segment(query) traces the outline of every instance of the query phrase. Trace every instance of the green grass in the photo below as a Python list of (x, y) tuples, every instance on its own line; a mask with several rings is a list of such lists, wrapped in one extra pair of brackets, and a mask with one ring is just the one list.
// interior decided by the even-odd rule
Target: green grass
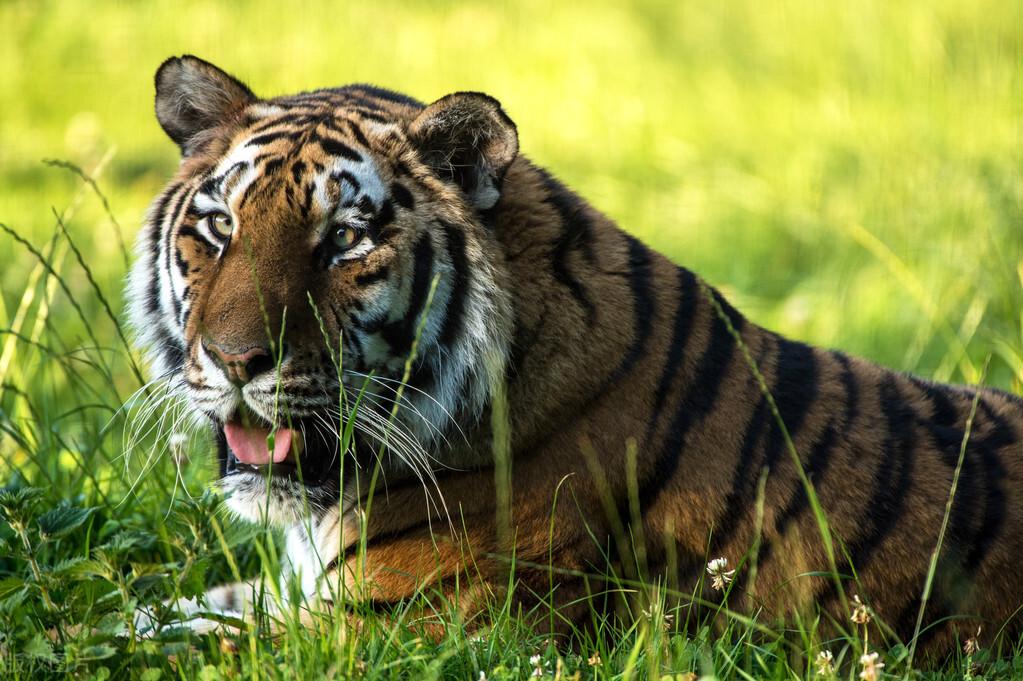
[[(1023, 3), (967, 0), (722, 2), (464, 3), (229, 3), (7, 2), (0, 6), (0, 221), (37, 250), (46, 266), (8, 233), (0, 237), (0, 483), (41, 492), (5, 492), (0, 527), (0, 675), (15, 678), (70, 674), (196, 678), (319, 678), (323, 669), (370, 678), (528, 678), (535, 653), (563, 678), (652, 678), (689, 671), (724, 678), (813, 678), (813, 622), (775, 633), (721, 611), (694, 623), (680, 610), (670, 635), (650, 615), (609, 624), (574, 650), (557, 651), (497, 602), (494, 628), (480, 641), (468, 641), (458, 628), (437, 645), (382, 621), (347, 639), (330, 623), (318, 637), (296, 632), (275, 640), (260, 631), (238, 638), (234, 653), (213, 639), (189, 640), (180, 632), (137, 644), (124, 635), (134, 605), (233, 579), (233, 565), (245, 575), (274, 570), (277, 539), (270, 532), (226, 522), (202, 492), (212, 473), (208, 444), (198, 437), (168, 453), (166, 434), (178, 430), (174, 411), (145, 415), (129, 397), (141, 386), (116, 324), (126, 266), (120, 234), (129, 244), (147, 205), (173, 171), (177, 153), (152, 116), (152, 73), (171, 54), (194, 52), (234, 72), (260, 93), (272, 94), (356, 81), (375, 82), (429, 101), (453, 90), (479, 89), (497, 96), (520, 128), (521, 147), (638, 237), (703, 275), (755, 321), (799, 339), (840, 349), (942, 380), (976, 382), (989, 355), (986, 383), (1019, 392), (1023, 381)], [(986, 679), (1023, 674), (1023, 659), (1004, 649), (950, 660), (932, 676), (960, 679), (975, 662)], [(861, 643), (855, 633), (830, 645), (852, 679)], [(882, 645), (887, 673), (906, 673), (906, 649)], [(74, 171), (42, 161), (64, 158), (95, 177), (106, 201)], [(126, 452), (127, 427), (142, 428), (139, 445)], [(586, 664), (596, 651), (604, 664)]]

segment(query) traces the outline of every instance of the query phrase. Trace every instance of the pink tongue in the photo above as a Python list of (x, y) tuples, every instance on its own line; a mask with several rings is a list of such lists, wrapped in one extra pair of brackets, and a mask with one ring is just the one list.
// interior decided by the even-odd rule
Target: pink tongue
[(228, 445), (239, 462), (252, 465), (264, 465), (283, 462), (287, 457), (291, 447), (293, 433), (292, 429), (282, 428), (278, 429), (275, 436), (272, 454), (268, 449), (267, 438), (271, 432), (267, 429), (259, 428), (248, 428), (236, 423), (228, 423), (223, 426)]

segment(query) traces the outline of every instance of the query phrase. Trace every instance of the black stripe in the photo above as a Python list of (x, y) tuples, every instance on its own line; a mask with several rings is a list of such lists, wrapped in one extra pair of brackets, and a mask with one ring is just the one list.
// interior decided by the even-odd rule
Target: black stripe
[(682, 363), (685, 349), (691, 334), (696, 313), (696, 277), (689, 271), (681, 267), (677, 269), (678, 279), (678, 304), (675, 313), (672, 335), (669, 345), (668, 356), (657, 385), (652, 416), (648, 429), (647, 440), (652, 436), (653, 430), (660, 419), (660, 415), (672, 383)]
[(381, 331), (387, 326), (395, 326), (401, 323), (396, 322), (389, 325), (387, 321), (387, 312), (385, 312), (370, 316), (366, 319), (361, 319), (357, 314), (350, 314), (349, 319), (354, 327), (368, 334), (376, 333)]
[(394, 213), (393, 202), (389, 199), (384, 199), (379, 210), (376, 215), (373, 221), (373, 225), (378, 235), (384, 229), (391, 224), (394, 219)]
[(342, 94), (347, 104), (365, 108), (375, 112), (384, 112), (385, 110), (383, 106), (380, 102), (354, 90), (348, 90)]
[(277, 159), (281, 158), (280, 154), (276, 152), (266, 152), (255, 156), (252, 160), (253, 166), (256, 167), (265, 162), (269, 159)]
[(408, 355), (415, 337), (418, 318), (423, 311), (429, 291), (433, 266), (433, 246), (428, 234), (422, 234), (414, 249), (414, 268), (408, 307), (403, 318), (395, 322), (384, 324), (380, 330), (381, 336), (390, 346), (395, 356), (404, 357)]
[(652, 276), (652, 261), (649, 250), (640, 242), (630, 235), (624, 234), (628, 244), (628, 272), (633, 304), (633, 340), (623, 360), (607, 380), (606, 385), (612, 384), (628, 374), (646, 351), (646, 347), (651, 333), (655, 309), (651, 280)]
[(557, 281), (567, 288), (578, 303), (584, 310), (587, 322), (591, 326), (595, 323), (597, 310), (581, 283), (569, 270), (567, 259), (571, 250), (582, 248), (592, 263), (592, 252), (588, 250), (592, 239), (592, 227), (586, 204), (552, 176), (544, 170), (537, 168), (547, 195), (544, 201), (553, 207), (559, 215), (563, 224), (563, 230), (551, 253), (553, 273)]
[(284, 164), (284, 159), (280, 157), (276, 157), (266, 162), (262, 171), (263, 175), (271, 175), (277, 172)]
[(353, 354), (357, 359), (362, 359), (361, 346), (357, 340), (355, 331), (347, 330), (344, 321), (344, 316), (337, 305), (331, 304), (329, 308), (333, 316), (335, 325), (343, 345), (343, 351), (348, 356), (339, 358), (339, 360), (345, 367), (349, 367), (350, 358)]
[[(721, 318), (712, 311), (713, 318), (707, 345), (698, 363), (695, 379), (687, 386), (684, 394), (680, 399), (663, 444), (648, 479), (644, 481), (639, 496), (644, 508), (650, 508), (656, 501), (665, 484), (674, 477), (680, 462), (688, 431), (712, 411), (718, 399), (722, 382), (727, 374), (737, 342)], [(714, 290), (713, 295), (729, 318), (735, 330), (740, 333), (746, 321)]]
[[(165, 241), (165, 267), (169, 274), (172, 266), (172, 260), (175, 248), (172, 242), (175, 232), (173, 228), (174, 224), (180, 216), (185, 203), (194, 196), (194, 192), (186, 188), (182, 193), (168, 217), (169, 220), (168, 227), (164, 235)], [(174, 295), (173, 286), (169, 286), (168, 292), (172, 302), (172, 313), (175, 320), (180, 318), (182, 305), (180, 299)]]
[(398, 204), (398, 205), (407, 210), (412, 210), (414, 207), (414, 200), (410, 191), (402, 184), (398, 182), (393, 182), (391, 186), (391, 195)]
[[(417, 360), (409, 378), (408, 384), (427, 394), (433, 394), (436, 380), (436, 371), (432, 362), (429, 362), (424, 358)], [(462, 394), (461, 387), (461, 382), (464, 382), (464, 374), (460, 383), (454, 390), (454, 394)], [(448, 426), (442, 426), (445, 430)]]
[(309, 183), (304, 190), (303, 202), (300, 209), (301, 214), (304, 219), (307, 219), (312, 209), (316, 187), (315, 183)]
[(249, 164), (247, 161), (238, 161), (228, 168), (220, 177), (218, 181), (218, 192), (222, 192), (225, 182), (240, 170), (247, 168)]
[(253, 133), (259, 133), (274, 127), (289, 125), (292, 126), (300, 126), (307, 125), (315, 121), (314, 117), (307, 114), (295, 112), (291, 112), (271, 117), (264, 120), (250, 130)]
[(334, 173), (330, 176), (336, 179), (340, 182), (347, 182), (351, 187), (354, 193), (358, 193), (361, 189), (361, 185), (357, 178), (349, 170), (342, 170), (339, 172)]
[(206, 195), (212, 198), (216, 196), (218, 192), (218, 188), (223, 177), (216, 177), (212, 175), (208, 177), (199, 185), (198, 192)]
[(521, 323), (517, 324), (507, 369), (507, 373), (510, 382), (516, 380), (527, 357), (534, 348), (539, 340), (541, 332), (546, 324), (547, 319), (550, 313), (550, 306), (547, 300), (541, 301), (542, 309), (534, 326), (530, 328)]
[(353, 107), (353, 111), (363, 118), (383, 124), (387, 124), (391, 122), (385, 117), (380, 115), (365, 107)]
[(365, 101), (365, 97), (371, 97), (393, 103), (420, 109), (424, 107), (423, 103), (407, 95), (391, 90), (368, 84), (354, 84), (339, 88), (339, 92), (353, 97), (356, 93), (360, 93), (359, 99)]
[[(202, 248), (208, 257), (214, 257), (219, 251), (220, 245), (212, 243), (208, 240), (196, 229), (191, 225), (182, 225), (178, 231), (178, 238), (192, 238)], [(186, 270), (182, 270), (182, 276), (187, 274)]]
[[(183, 329), (186, 325), (187, 320), (192, 310), (192, 306), (185, 307), (183, 305), (180, 317), (178, 321), (180, 325)], [(186, 285), (182, 292), (182, 301), (188, 301), (191, 294), (191, 286)], [(187, 263), (185, 267), (187, 268)]]
[(450, 348), (461, 333), (463, 328), (466, 303), (469, 291), (469, 266), (466, 251), (466, 243), (464, 235), (458, 227), (442, 220), (441, 224), (446, 238), (449, 255), (453, 269), (453, 276), (450, 282), (451, 290), (440, 335), (439, 341), (443, 347)]
[(959, 411), (952, 402), (942, 387), (914, 376), (909, 376), (911, 382), (924, 393), (933, 408), (933, 414), (932, 421), (941, 426), (952, 427), (958, 423), (960, 415)]
[[(833, 417), (811, 448), (808, 460), (805, 465), (805, 474), (817, 487), (826, 474), (832, 460), (832, 453), (837, 443), (846, 441), (859, 412), (859, 389), (848, 358), (838, 352), (830, 354), (842, 367), (841, 379), (845, 393), (845, 411), (840, 426), (836, 425), (836, 421)], [(776, 536), (783, 537), (789, 525), (805, 512), (809, 506), (809, 499), (801, 481), (797, 479), (795, 483), (796, 487), (775, 520)], [(773, 545), (766, 537), (761, 545), (760, 560), (765, 563), (771, 556)]]
[(301, 185), (302, 177), (306, 167), (304, 162), (297, 160), (291, 165), (291, 171), (293, 180), (296, 184)]
[(147, 294), (146, 309), (149, 314), (154, 315), (158, 314), (160, 306), (159, 273), (159, 254), (162, 241), (161, 234), (168, 207), (174, 194), (182, 188), (182, 184), (175, 184), (168, 188), (160, 198), (151, 218), (149, 226), (151, 273)]
[(356, 286), (364, 287), (368, 286), (376, 282), (387, 278), (389, 273), (389, 267), (385, 264), (370, 272), (363, 272), (357, 275), (355, 279)]
[(363, 214), (368, 216), (372, 215), (377, 211), (371, 198), (367, 195), (363, 195), (357, 200), (356, 206)]
[(157, 341), (154, 345), (158, 352), (163, 354), (165, 364), (170, 368), (179, 370), (184, 365), (185, 355), (184, 349), (181, 345), (179, 340), (169, 334), (162, 325), (157, 327)]
[[(736, 531), (741, 520), (751, 510), (748, 501), (754, 494), (758, 472), (764, 468), (772, 472), (786, 444), (782, 429), (770, 414), (766, 397), (762, 397), (756, 411), (747, 428), (737, 465), (733, 472), (731, 489), (724, 505), (724, 515), (716, 525), (713, 541), (719, 547), (726, 546)], [(807, 345), (776, 336), (777, 349), (775, 375), (771, 391), (781, 420), (794, 443), (818, 394), (818, 380), (814, 350)], [(766, 427), (761, 462), (754, 463), (757, 446)]]
[(327, 154), (334, 156), (338, 156), (354, 162), (360, 162), (364, 159), (360, 154), (350, 147), (342, 142), (328, 136), (316, 135), (315, 139)]
[[(786, 428), (792, 442), (796, 440), (810, 410), (816, 400), (819, 391), (817, 366), (814, 349), (805, 344), (781, 338), (779, 342), (779, 350), (777, 358), (776, 379), (772, 388), (772, 395), (778, 408), (780, 417)], [(786, 446), (781, 428), (774, 423), (765, 450), (764, 465), (773, 470), (782, 451)]]
[[(978, 464), (982, 464), (980, 449), (977, 441), (971, 438), (960, 474), (956, 494), (949, 518), (948, 539), (949, 550), (944, 551), (939, 566), (942, 574), (961, 571), (961, 564), (968, 554), (975, 552), (981, 528), (974, 529), (976, 510), (983, 505), (987, 508), (987, 499), (981, 488), (982, 479)], [(923, 395), (933, 410), (930, 418), (920, 420), (919, 425), (927, 431), (934, 450), (949, 468), (949, 481), (958, 462), (959, 453), (965, 433), (965, 421), (970, 402), (962, 400), (959, 407), (963, 409), (963, 421), (960, 427), (960, 409), (952, 402), (952, 393), (946, 388), (912, 376), (908, 378)]]
[(244, 189), (238, 204), (238, 210), (240, 210), (247, 205), (247, 204), (260, 185), (260, 176), (252, 180)]
[(245, 146), (253, 146), (266, 145), (283, 139), (290, 140), (294, 140), (299, 133), (291, 131), (276, 131), (256, 136), (250, 139)]
[(359, 126), (354, 121), (348, 120), (348, 127), (352, 135), (360, 145), (368, 149), (371, 145)]
[(893, 374), (886, 374), (879, 387), (880, 409), (887, 426), (887, 435), (882, 446), (881, 459), (875, 471), (873, 488), (875, 492), (874, 497), (866, 506), (861, 532), (849, 549), (851, 564), (857, 571), (863, 571), (884, 539), (902, 519), (905, 496), (911, 486), (913, 463), (911, 447), (916, 435), (915, 431), (916, 415), (905, 402), (900, 394)]
[[(969, 574), (975, 574), (994, 542), (1004, 527), (1006, 518), (1006, 497), (1003, 484), (1007, 474), (997, 450), (1017, 441), (1016, 435), (1010, 425), (988, 405), (983, 397), (979, 400), (977, 413), (990, 423), (990, 431), (976, 442), (976, 449), (980, 456), (984, 482), (983, 498), (984, 502), (984, 512), (983, 519), (965, 558), (965, 568)], [(970, 446), (967, 456), (974, 447)]]
[[(951, 592), (941, 583), (943, 575), (939, 574), (926, 610), (926, 616), (916, 644), (918, 649), (925, 651), (938, 634), (948, 633), (954, 622), (958, 622), (965, 628), (969, 628), (968, 619), (957, 605), (952, 605)], [(894, 619), (888, 621), (899, 638), (908, 644), (915, 631), (916, 621), (921, 603), (920, 595), (912, 595)]]
[[(737, 462), (733, 470), (728, 495), (723, 504), (723, 514), (715, 523), (712, 541), (718, 547), (724, 546), (731, 537), (740, 520), (751, 508), (748, 501), (752, 496), (750, 492), (759, 473), (760, 467), (754, 464), (755, 455), (766, 430), (772, 426), (772, 416), (766, 396), (761, 395), (754, 411), (746, 425), (739, 451)], [(765, 349), (759, 355), (757, 359), (758, 366), (762, 366), (761, 359), (767, 354)], [(777, 430), (776, 423), (773, 428)]]

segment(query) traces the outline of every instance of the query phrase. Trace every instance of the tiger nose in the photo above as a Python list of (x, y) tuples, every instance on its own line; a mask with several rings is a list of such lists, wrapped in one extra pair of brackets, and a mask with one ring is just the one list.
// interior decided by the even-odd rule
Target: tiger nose
[(251, 347), (241, 352), (231, 351), (214, 344), (203, 341), (204, 345), (218, 366), (222, 369), (229, 380), (237, 386), (241, 387), (260, 375), (274, 368), (274, 364), (270, 352), (266, 348), (257, 346)]

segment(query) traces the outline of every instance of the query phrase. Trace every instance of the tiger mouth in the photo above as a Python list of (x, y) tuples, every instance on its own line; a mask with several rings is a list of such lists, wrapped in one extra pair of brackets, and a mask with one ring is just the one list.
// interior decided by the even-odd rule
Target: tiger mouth
[[(230, 419), (216, 424), (220, 443), (219, 452), (221, 477), (242, 476), (258, 476), (271, 481), (275, 479), (296, 481), (310, 488), (320, 487), (338, 479), (340, 469), (339, 442), (308, 421), (292, 422), (288, 427), (281, 425), (274, 427), (245, 413), (238, 413)], [(262, 454), (257, 453), (260, 441), (266, 442)], [(281, 439), (288, 441), (282, 446)]]

